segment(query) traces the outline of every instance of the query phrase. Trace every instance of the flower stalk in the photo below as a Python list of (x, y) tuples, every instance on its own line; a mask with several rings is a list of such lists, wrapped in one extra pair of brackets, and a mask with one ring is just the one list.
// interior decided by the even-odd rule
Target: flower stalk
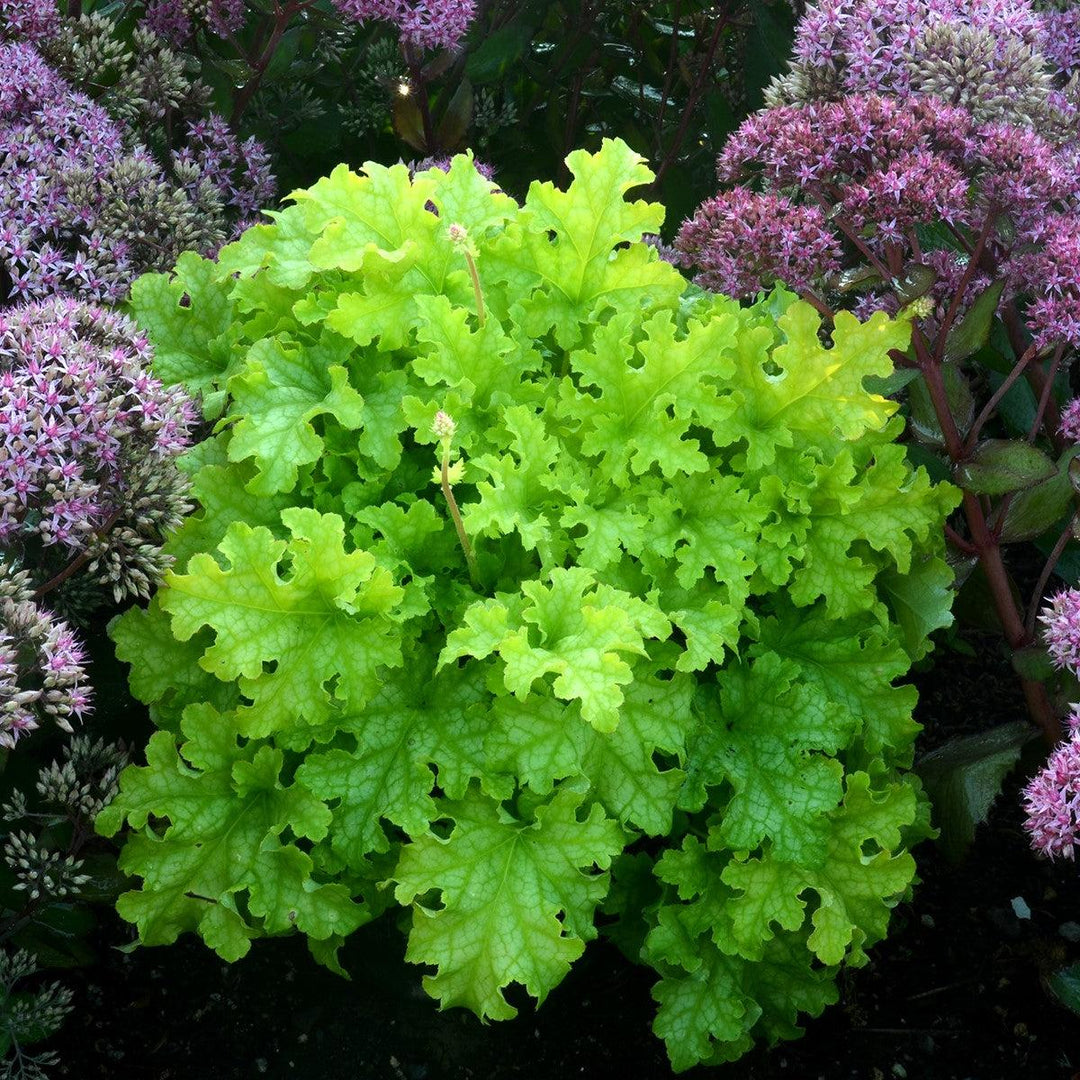
[(440, 457), (439, 482), (451, 516), (468, 568), (471, 582), (475, 587), (479, 587), (479, 574), (474, 552), (464, 527), (459, 508), (453, 493), (453, 483), (455, 478), (451, 475), (450, 452), (451, 445), (456, 429), (456, 423), (448, 414), (441, 410), (435, 415), (432, 427), (433, 432), (440, 439)]
[(472, 282), (475, 300), (478, 323), (482, 329), (486, 323), (486, 312), (481, 285), (476, 264), (474, 247), (464, 226), (453, 222), (448, 228), (449, 234), (453, 243), (462, 249)]

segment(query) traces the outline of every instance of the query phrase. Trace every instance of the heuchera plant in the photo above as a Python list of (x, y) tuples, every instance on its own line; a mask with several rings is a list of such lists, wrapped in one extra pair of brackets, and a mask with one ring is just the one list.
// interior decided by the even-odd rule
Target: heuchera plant
[(814, 308), (780, 291), (751, 307), (697, 290), (640, 238), (661, 226), (662, 207), (623, 197), (653, 176), (622, 142), (605, 142), (599, 154), (572, 153), (568, 190), (536, 182), (520, 206), (462, 157), (411, 178), (405, 165), (338, 169), (210, 261), (185, 255), (173, 275), (146, 275), (133, 288), (133, 310), (155, 346), (157, 374), (199, 392), (217, 433), (187, 456), (200, 509), (169, 541), (178, 563), (148, 609), (128, 611), (110, 630), (160, 728), (96, 825), (109, 836), (130, 825), (121, 867), (143, 881), (118, 904), (146, 944), (166, 944), (193, 930), (226, 960), (245, 955), (253, 938), (299, 930), (330, 967), (346, 935), (395, 903), (411, 911), (408, 959), (429, 969), (424, 986), (438, 1000), (496, 1020), (516, 1015), (503, 990), (514, 982), (542, 1001), (600, 930), (658, 973), (656, 1026), (677, 1069), (736, 1058), (757, 1038), (793, 1037), (800, 1012), (815, 1015), (834, 999), (837, 967), (862, 964), (915, 875), (909, 846), (928, 832), (925, 802), (911, 774), (914, 688), (894, 685), (950, 615), (940, 525), (958, 496), (907, 463), (893, 404), (863, 387), (909, 339), (907, 319), (838, 315), (828, 344)]

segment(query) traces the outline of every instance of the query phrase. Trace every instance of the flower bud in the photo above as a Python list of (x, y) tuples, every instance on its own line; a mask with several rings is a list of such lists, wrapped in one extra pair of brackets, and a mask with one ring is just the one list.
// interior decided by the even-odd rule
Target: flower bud
[(452, 417), (441, 409), (434, 416), (432, 426), (432, 430), (436, 437), (447, 442), (452, 439), (456, 431), (456, 424)]

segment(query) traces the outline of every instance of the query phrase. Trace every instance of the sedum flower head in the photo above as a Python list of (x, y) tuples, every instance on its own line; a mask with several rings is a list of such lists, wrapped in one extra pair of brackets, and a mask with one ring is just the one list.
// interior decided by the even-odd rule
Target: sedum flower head
[(36, 729), (43, 719), (51, 720), (69, 732), (73, 723), (90, 710), (91, 692), (84, 669), (85, 653), (73, 631), (34, 601), (29, 575), (16, 570), (12, 561), (0, 551), (0, 746), (11, 749), (22, 736)]
[[(699, 283), (743, 298), (779, 279), (800, 290), (823, 288), (845, 249), (851, 260), (853, 241), (881, 266), (927, 263), (937, 276), (928, 295), (935, 307), (927, 332), (948, 306), (968, 268), (949, 248), (918, 251), (912, 238), (943, 223), (977, 236), (991, 212), (994, 216), (978, 271), (970, 279), (969, 299), (996, 278), (1005, 280), (1003, 299), (1025, 306), (1028, 324), (1040, 348), (1065, 343), (1080, 347), (1080, 151), (1067, 149), (1030, 128), (1001, 121), (979, 123), (969, 109), (931, 97), (852, 93), (835, 100), (816, 100), (770, 107), (748, 118), (730, 138), (718, 160), (719, 180), (736, 187), (704, 203), (684, 226), (677, 242), (684, 265), (697, 269)], [(899, 308), (892, 281), (873, 280), (855, 302), (839, 296), (863, 317), (880, 308), (894, 314)]]
[(1046, 16), (1034, 10), (1031, 0), (823, 0), (809, 8), (797, 27), (791, 72), (769, 88), (769, 104), (871, 93), (932, 95), (967, 109), (978, 122), (1004, 120), (1040, 128), (1045, 134), (1077, 119), (1060, 93), (1060, 77), (1065, 68), (1043, 49), (1059, 53), (1071, 27), (1064, 21), (1056, 22), (1055, 49), (1049, 50)]
[(334, 0), (335, 5), (345, 16), (358, 22), (381, 21), (389, 23), (398, 29), (404, 41), (422, 50), (457, 49), (476, 13), (476, 0)]
[(130, 594), (146, 595), (166, 566), (159, 547), (164, 532), (178, 525), (186, 509), (186, 485), (175, 460), (188, 443), (194, 410), (180, 388), (165, 389), (150, 373), (151, 350), (145, 338), (128, 318), (85, 303), (59, 298), (0, 312), (0, 543), (27, 565), (40, 564), (43, 576), (77, 556), (87, 557), (86, 574), (112, 587), (117, 599)]
[(167, 41), (143, 25), (125, 35), (112, 17), (97, 11), (72, 19), (65, 19), (56, 37), (41, 46), (42, 53), (64, 78), (80, 89), (123, 124), (128, 134), (138, 133), (143, 142), (159, 142), (165, 135), (165, 117), (173, 134), (183, 133), (181, 118), (208, 111), (213, 91), (195, 76), (196, 67), (193, 58), (171, 47)]
[(703, 268), (697, 280), (704, 287), (734, 296), (749, 297), (782, 281), (797, 289), (814, 287), (816, 282), (839, 267), (840, 247), (820, 207), (797, 205), (782, 195), (752, 192), (741, 187), (707, 200), (681, 228), (674, 245), (684, 264)]
[(29, 43), (37, 43), (50, 39), (58, 32), (60, 24), (58, 5), (56, 0), (0, 0), (0, 42), (7, 41)]
[(1051, 858), (1062, 857), (1073, 859), (1080, 842), (1080, 713), (1074, 705), (1070, 720), (1071, 734), (1051, 754), (1046, 764), (1024, 789), (1023, 803), (1027, 816), (1024, 826), (1035, 849)]
[(1061, 412), (1059, 428), (1059, 435), (1073, 442), (1080, 442), (1080, 397), (1074, 397), (1067, 402)]
[(198, 202), (203, 191), (209, 188), (220, 205), (234, 209), (242, 219), (253, 217), (274, 196), (275, 184), (270, 169), (270, 157), (264, 146), (253, 137), (241, 141), (221, 116), (215, 114), (190, 124), (185, 147), (173, 155), (178, 174), (185, 176), (185, 188), (193, 202)]
[(224, 142), (215, 128), (197, 136), (191, 151), (173, 156), (170, 176), (144, 145), (129, 142), (126, 129), (52, 70), (34, 48), (23, 44), (0, 44), (0, 304), (64, 293), (111, 303), (125, 298), (131, 280), (143, 271), (170, 268), (183, 250), (213, 254), (232, 232), (226, 210), (233, 206), (232, 219), (243, 218), (270, 193), (266, 157), (257, 144)]
[(1080, 678), (1080, 590), (1068, 588), (1056, 593), (1039, 618), (1044, 625), (1043, 636), (1055, 668), (1068, 670)]
[(242, 28), (245, 20), (245, 0), (151, 0), (147, 7), (143, 25), (162, 38), (176, 45), (185, 45), (200, 27), (204, 27), (219, 36), (226, 36)]
[(1050, 9), (1040, 13), (1042, 27), (1042, 50), (1047, 59), (1058, 73), (1068, 77), (1080, 70), (1080, 7), (1066, 7), (1062, 9)]

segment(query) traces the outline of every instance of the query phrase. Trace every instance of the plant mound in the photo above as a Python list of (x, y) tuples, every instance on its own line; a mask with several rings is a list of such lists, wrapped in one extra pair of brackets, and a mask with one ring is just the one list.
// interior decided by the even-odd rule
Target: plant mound
[(362, 176), (340, 167), (210, 261), (185, 255), (173, 275), (144, 276), (133, 289), (133, 311), (155, 345), (157, 374), (199, 392), (217, 433), (187, 456), (200, 509), (170, 540), (176, 566), (148, 609), (127, 612), (111, 632), (160, 728), (97, 825), (106, 835), (131, 826), (121, 865), (144, 882), (119, 902), (147, 945), (195, 931), (226, 960), (244, 955), (252, 938), (300, 930), (329, 966), (348, 933), (395, 904), (411, 909), (408, 959), (430, 968), (424, 986), (438, 1000), (496, 1020), (516, 1015), (502, 991), (513, 982), (543, 1000), (599, 930), (659, 973), (657, 1026), (676, 1068), (736, 1058), (756, 1039), (794, 1036), (799, 1013), (817, 1014), (834, 999), (838, 965), (862, 963), (915, 875), (909, 845), (929, 832), (925, 803), (911, 775), (914, 689), (894, 686), (948, 615), (950, 574), (941, 558), (943, 518), (957, 498), (906, 461), (895, 404), (863, 388), (909, 340), (906, 321), (838, 315), (827, 345), (814, 309), (780, 291), (751, 307), (697, 290), (640, 238), (660, 229), (663, 208), (624, 196), (653, 177), (625, 144), (606, 141), (598, 154), (571, 154), (569, 190), (535, 182), (521, 207), (459, 156), (446, 172), (366, 165)]

